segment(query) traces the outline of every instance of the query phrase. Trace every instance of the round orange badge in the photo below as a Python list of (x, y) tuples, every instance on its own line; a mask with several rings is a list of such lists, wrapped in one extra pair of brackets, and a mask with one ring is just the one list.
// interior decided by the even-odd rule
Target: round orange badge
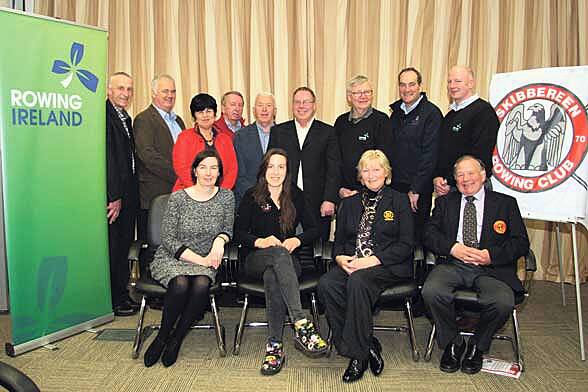
[(502, 220), (498, 220), (494, 222), (493, 227), (494, 231), (499, 234), (503, 234), (505, 233), (507, 228), (506, 223)]

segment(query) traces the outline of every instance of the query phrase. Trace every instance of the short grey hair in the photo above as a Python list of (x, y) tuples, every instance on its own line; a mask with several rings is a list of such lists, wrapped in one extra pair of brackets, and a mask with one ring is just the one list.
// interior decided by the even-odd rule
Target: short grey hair
[(162, 79), (166, 79), (171, 80), (175, 85), (175, 80), (170, 75), (166, 74), (161, 74), (154, 77), (151, 82), (151, 90), (153, 93), (157, 93), (157, 86), (160, 80)]
[(260, 92), (256, 95), (254, 103), (255, 102), (256, 102), (258, 98), (263, 97), (271, 97), (273, 102), (274, 106), (276, 106), (276, 102), (275, 98), (273, 94), (269, 92)]
[(112, 83), (112, 79), (116, 77), (117, 76), (125, 76), (130, 79), (132, 80), (132, 77), (127, 73), (122, 71), (118, 71), (110, 75), (110, 76), (108, 80), (108, 87), (111, 87)]
[(371, 84), (371, 83), (368, 77), (363, 75), (356, 75), (351, 79), (347, 81), (346, 85), (346, 89), (347, 93), (351, 92), (353, 87), (357, 85), (366, 83), (366, 82)]

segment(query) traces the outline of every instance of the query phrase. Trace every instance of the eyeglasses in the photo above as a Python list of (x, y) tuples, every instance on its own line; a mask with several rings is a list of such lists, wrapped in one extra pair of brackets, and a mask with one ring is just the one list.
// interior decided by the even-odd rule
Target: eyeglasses
[(214, 112), (214, 110), (210, 108), (206, 108), (202, 110), (197, 110), (196, 113), (207, 114), (213, 114)]
[(299, 106), (306, 106), (311, 104), (315, 102), (314, 100), (301, 100), (303, 101), (297, 100), (295, 100), (293, 101), (294, 105)]
[(364, 96), (368, 97), (372, 96), (373, 92), (373, 90), (364, 90), (362, 91), (353, 91), (350, 93), (353, 97), (357, 98), (363, 95)]

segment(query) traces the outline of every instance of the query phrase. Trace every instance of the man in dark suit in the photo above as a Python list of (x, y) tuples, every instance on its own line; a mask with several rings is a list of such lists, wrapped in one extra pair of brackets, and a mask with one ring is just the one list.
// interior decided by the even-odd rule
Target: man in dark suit
[(133, 95), (133, 80), (127, 73), (117, 72), (110, 77), (108, 87), (108, 99), (106, 103), (106, 137), (107, 159), (107, 215), (108, 223), (111, 290), (112, 303), (115, 316), (127, 316), (136, 313), (137, 309), (130, 301), (127, 288), (129, 277), (128, 251), (134, 238), (135, 223), (139, 205), (138, 184), (136, 169), (135, 146), (131, 119), (126, 110)]
[(337, 140), (333, 127), (314, 118), (316, 110), (316, 97), (313, 91), (307, 87), (299, 87), (294, 91), (292, 104), (293, 108), (294, 120), (288, 121), (278, 125), (271, 132), (269, 148), (283, 148), (288, 155), (289, 170), (292, 180), (304, 193), (306, 205), (311, 208), (316, 217), (316, 221), (320, 223), (321, 237), (328, 241), (330, 231), (331, 219), (335, 211), (335, 204), (338, 198), (338, 191), (340, 184), (340, 154)]
[(269, 93), (260, 93), (256, 95), (253, 111), (255, 122), (242, 128), (236, 133), (233, 142), (238, 164), (238, 173), (234, 191), (236, 204), (238, 208), (241, 199), (247, 190), (255, 185), (260, 164), (268, 148), (270, 137), (270, 132), (273, 128), (276, 114), (276, 108), (274, 96)]
[(170, 76), (164, 74), (154, 78), (151, 84), (152, 104), (136, 116), (134, 123), (134, 131), (136, 144), (137, 162), (137, 171), (139, 176), (140, 210), (138, 218), (138, 237), (146, 240), (148, 208), (152, 199), (159, 195), (171, 193), (176, 177), (172, 163), (172, 152), (174, 144), (180, 132), (186, 128), (183, 119), (173, 111), (176, 99), (176, 88), (174, 79)]
[[(529, 252), (529, 242), (525, 226), (516, 201), (513, 197), (485, 189), (486, 174), (483, 163), (475, 157), (466, 155), (458, 159), (454, 166), (454, 175), (459, 192), (452, 192), (436, 199), (432, 217), (425, 230), (424, 241), (426, 246), (440, 256), (446, 257), (446, 262), (435, 267), (428, 277), (421, 292), (437, 329), (437, 343), (445, 350), (440, 362), (440, 369), (445, 372), (455, 372), (461, 367), (462, 372), (473, 374), (478, 372), (482, 365), (482, 354), (488, 352), (493, 334), (504, 324), (512, 312), (515, 294), (524, 290), (516, 274), (517, 260)], [(478, 294), (482, 308), (479, 322), (475, 332), (466, 345), (459, 333), (455, 322), (454, 291), (462, 288), (476, 290)]]

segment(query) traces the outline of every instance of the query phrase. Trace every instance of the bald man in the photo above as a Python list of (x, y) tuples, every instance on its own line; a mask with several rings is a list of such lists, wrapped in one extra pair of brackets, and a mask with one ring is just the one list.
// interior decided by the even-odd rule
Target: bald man
[(491, 159), (500, 123), (492, 106), (486, 101), (480, 98), (475, 92), (474, 74), (471, 68), (463, 66), (453, 66), (448, 72), (447, 87), (448, 94), (452, 101), (449, 111), (443, 120), (440, 131), (439, 152), (433, 182), (435, 190), (438, 196), (445, 195), (450, 191), (456, 189), (456, 183), (452, 174), (454, 162), (463, 155), (471, 155), (483, 162), (486, 169), (486, 177), (490, 178), (492, 171), (492, 164)]

